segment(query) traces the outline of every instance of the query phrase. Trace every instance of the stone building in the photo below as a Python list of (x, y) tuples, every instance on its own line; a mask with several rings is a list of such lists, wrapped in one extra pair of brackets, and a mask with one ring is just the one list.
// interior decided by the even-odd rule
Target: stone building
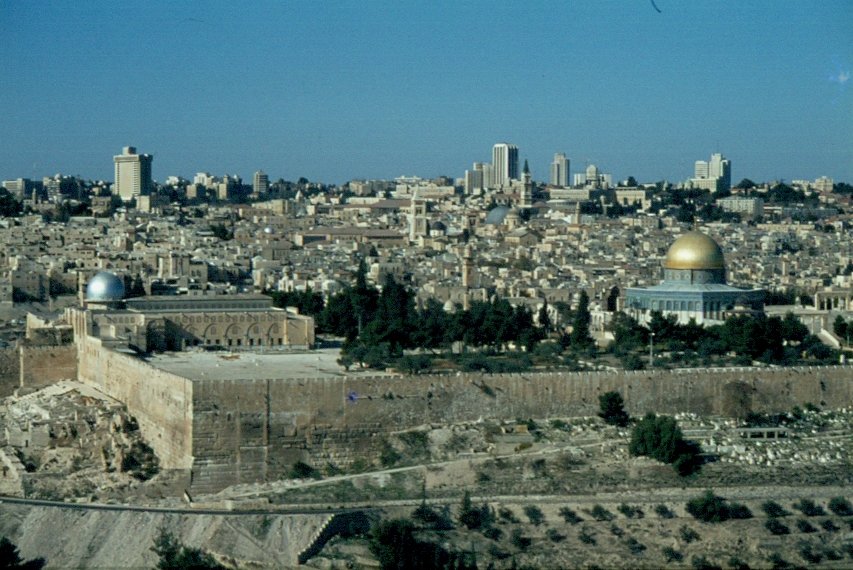
[(161, 351), (179, 351), (194, 347), (215, 349), (266, 351), (297, 347), (311, 347), (314, 343), (314, 319), (292, 311), (273, 307), (271, 298), (264, 295), (248, 294), (237, 295), (163, 296), (149, 296), (125, 300), (122, 280), (111, 273), (101, 271), (88, 282), (83, 309), (70, 309), (66, 319), (75, 325), (75, 330), (101, 339), (106, 344), (117, 348), (122, 346), (142, 352)]
[(759, 312), (763, 310), (764, 291), (756, 289), (749, 290), (731, 286), (726, 283), (726, 271), (724, 255), (718, 243), (705, 234), (697, 231), (691, 231), (681, 236), (670, 246), (663, 264), (664, 278), (660, 284), (646, 288), (627, 288), (625, 312), (642, 322), (647, 322), (655, 310), (667, 315), (675, 315), (680, 323), (685, 324), (693, 318), (699, 324), (715, 324), (724, 321), (727, 316), (735, 312)]

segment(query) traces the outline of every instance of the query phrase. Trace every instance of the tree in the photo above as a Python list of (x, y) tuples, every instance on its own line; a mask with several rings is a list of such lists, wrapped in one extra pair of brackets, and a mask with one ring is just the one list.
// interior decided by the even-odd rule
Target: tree
[(717, 496), (710, 490), (706, 490), (704, 494), (689, 500), (686, 506), (686, 511), (695, 518), (704, 522), (716, 523), (723, 522), (731, 518), (730, 514), (730, 510), (724, 498)]
[(624, 409), (624, 400), (618, 392), (612, 391), (603, 394), (599, 396), (600, 409), (599, 416), (608, 424), (623, 427), (627, 426), (631, 418)]
[(161, 527), (159, 534), (154, 541), (154, 546), (150, 549), (160, 557), (156, 567), (159, 570), (198, 569), (225, 569), (225, 567), (218, 563), (211, 554), (201, 549), (184, 546), (171, 532)]
[(0, 569), (33, 570), (39, 570), (45, 566), (46, 560), (42, 557), (29, 560), (22, 559), (17, 546), (4, 536), (0, 540)]
[(782, 326), (781, 333), (783, 339), (789, 341), (802, 342), (809, 334), (809, 329), (791, 312), (787, 312), (781, 323)]
[(570, 337), (571, 346), (579, 348), (589, 348), (595, 343), (590, 335), (589, 326), (591, 319), (589, 308), (589, 297), (585, 290), (581, 290), (578, 307), (574, 314), (573, 323), (573, 328)]
[(837, 316), (833, 323), (833, 331), (838, 337), (842, 339), (846, 339), (851, 329), (851, 325), (845, 321), (841, 314)]
[(548, 309), (548, 303), (546, 298), (543, 303), (538, 312), (537, 317), (537, 321), (539, 325), (546, 334), (550, 331), (552, 327), (551, 320)]
[(674, 418), (667, 416), (658, 416), (649, 412), (633, 429), (629, 446), (629, 452), (636, 456), (648, 456), (662, 462), (671, 464), (682, 475), (693, 473), (698, 469), (700, 448), (696, 443), (685, 440)]

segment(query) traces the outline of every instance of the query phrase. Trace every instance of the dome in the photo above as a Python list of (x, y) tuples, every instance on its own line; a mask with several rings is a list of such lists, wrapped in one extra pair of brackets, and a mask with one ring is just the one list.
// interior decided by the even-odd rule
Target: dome
[(109, 272), (103, 271), (93, 276), (87, 284), (86, 293), (86, 301), (105, 302), (123, 300), (125, 291), (124, 284), (121, 278)]
[(682, 270), (686, 269), (693, 270), (724, 269), (725, 265), (724, 256), (720, 246), (710, 237), (703, 233), (696, 231), (691, 231), (678, 238), (669, 248), (664, 263), (664, 268)]
[(510, 209), (505, 206), (498, 206), (490, 210), (485, 219), (484, 224), (489, 225), (498, 225), (502, 224), (508, 213)]

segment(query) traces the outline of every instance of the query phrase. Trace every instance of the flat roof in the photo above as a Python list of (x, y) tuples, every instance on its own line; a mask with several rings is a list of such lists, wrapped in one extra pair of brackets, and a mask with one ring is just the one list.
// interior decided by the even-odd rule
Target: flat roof
[(348, 373), (336, 362), (340, 355), (340, 349), (293, 350), (271, 353), (214, 351), (193, 351), (164, 353), (145, 358), (146, 362), (157, 368), (197, 382), (208, 380), (255, 379), (291, 379), (368, 376), (386, 375), (384, 372), (371, 369), (361, 370), (353, 366)]

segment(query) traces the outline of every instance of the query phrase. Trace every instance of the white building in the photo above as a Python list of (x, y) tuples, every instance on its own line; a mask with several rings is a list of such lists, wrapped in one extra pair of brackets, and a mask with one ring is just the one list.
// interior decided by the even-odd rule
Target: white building
[(564, 187), (569, 185), (570, 173), (570, 162), (564, 153), (556, 153), (550, 169), (550, 184), (553, 186), (557, 186)]
[(262, 196), (268, 193), (269, 187), (269, 178), (267, 174), (262, 171), (255, 171), (253, 178), (253, 192), (254, 194)]
[(133, 200), (137, 196), (150, 194), (152, 187), (151, 167), (153, 156), (146, 154), (136, 154), (136, 147), (124, 147), (121, 155), (114, 156), (115, 174), (115, 183), (113, 189), (113, 194), (121, 197), (126, 202)]
[(493, 150), (493, 159), (492, 163), (494, 170), (494, 184), (497, 186), (509, 186), (511, 180), (515, 180), (519, 179), (518, 153), (518, 147), (514, 145), (506, 143), (499, 143), (494, 145)]

